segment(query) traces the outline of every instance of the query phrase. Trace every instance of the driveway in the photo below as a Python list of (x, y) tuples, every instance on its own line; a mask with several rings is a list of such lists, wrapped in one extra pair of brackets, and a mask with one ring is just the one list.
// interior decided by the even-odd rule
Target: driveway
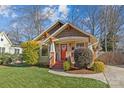
[(105, 75), (109, 83), (110, 87), (115, 88), (124, 88), (124, 65), (120, 65), (122, 66), (107, 66), (105, 73)]

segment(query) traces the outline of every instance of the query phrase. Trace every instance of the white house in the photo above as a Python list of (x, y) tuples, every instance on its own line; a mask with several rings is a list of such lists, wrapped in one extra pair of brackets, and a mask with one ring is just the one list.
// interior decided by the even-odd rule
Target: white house
[(18, 46), (13, 45), (9, 38), (8, 37), (4, 32), (0, 32), (0, 54), (3, 53), (17, 54), (21, 54), (22, 52), (22, 48)]

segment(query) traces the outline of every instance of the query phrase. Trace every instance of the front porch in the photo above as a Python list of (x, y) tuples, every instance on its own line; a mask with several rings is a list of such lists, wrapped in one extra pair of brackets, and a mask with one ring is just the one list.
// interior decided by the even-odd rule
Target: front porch
[[(56, 64), (52, 67), (58, 68), (62, 68), (63, 66), (63, 62), (67, 59), (65, 58), (70, 58), (73, 47), (75, 50), (75, 48), (84, 47), (88, 47), (88, 38), (82, 37), (62, 37), (64, 38), (60, 38), (54, 42), (55, 48), (55, 56)], [(49, 41), (49, 43), (42, 46), (41, 49), (40, 58), (40, 62), (42, 62), (44, 64), (48, 64), (49, 66), (50, 58), (50, 47), (51, 43)]]

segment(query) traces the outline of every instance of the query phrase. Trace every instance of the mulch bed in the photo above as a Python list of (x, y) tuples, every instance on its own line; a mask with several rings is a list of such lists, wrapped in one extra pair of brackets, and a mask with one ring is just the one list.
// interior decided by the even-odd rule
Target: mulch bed
[(74, 70), (66, 71), (67, 73), (76, 74), (93, 74), (97, 73), (91, 70), (85, 69), (81, 69), (79, 70)]

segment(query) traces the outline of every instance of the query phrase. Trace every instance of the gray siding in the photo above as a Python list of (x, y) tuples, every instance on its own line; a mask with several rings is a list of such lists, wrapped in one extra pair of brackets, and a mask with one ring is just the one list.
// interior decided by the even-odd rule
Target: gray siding
[(51, 35), (52, 34), (62, 26), (64, 25), (61, 23), (60, 23), (57, 25), (49, 31), (47, 32)]
[(44, 65), (49, 65), (49, 57), (47, 56), (41, 56), (40, 59), (40, 63)]
[(71, 28), (67, 29), (69, 28), (67, 28), (65, 29), (59, 33), (56, 37), (59, 38), (72, 36), (77, 36), (84, 37), (88, 37), (88, 36), (80, 32), (75, 29)]

